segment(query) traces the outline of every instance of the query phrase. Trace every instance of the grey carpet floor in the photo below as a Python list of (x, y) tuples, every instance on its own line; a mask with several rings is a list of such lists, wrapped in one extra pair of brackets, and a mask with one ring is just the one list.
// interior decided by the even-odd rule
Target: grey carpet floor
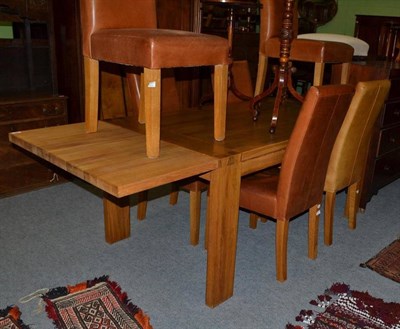
[[(181, 192), (177, 206), (170, 206), (164, 190), (155, 191), (148, 208), (147, 219), (143, 221), (136, 221), (136, 207), (131, 207), (132, 227), (132, 237), (110, 246), (104, 242), (104, 231), (102, 202), (98, 192), (82, 184), (68, 183), (0, 200), (0, 308), (13, 304), (20, 306), (24, 322), (34, 328), (45, 329), (54, 327), (43, 311), (36, 314), (39, 298), (22, 305), (18, 299), (40, 288), (49, 288), (73, 284), (107, 274), (113, 280), (118, 282), (133, 302), (142, 308), (151, 318), (151, 322), (156, 329), (251, 328), (284, 328), (288, 322), (292, 322), (300, 310), (310, 308), (308, 302), (335, 282), (345, 282), (356, 290), (369, 291), (373, 296), (400, 303), (400, 285), (367, 269), (360, 268), (359, 264), (369, 259), (400, 235), (400, 180), (381, 189), (368, 205), (365, 213), (358, 215), (358, 228), (350, 232), (342, 215), (345, 197), (343, 192), (338, 195), (334, 227), (334, 244), (330, 247), (323, 245), (322, 232), (323, 215), (321, 219), (319, 253), (317, 260), (313, 261), (307, 258), (307, 223), (305, 214), (290, 223), (288, 254), (288, 281), (279, 284), (275, 279), (274, 256), (274, 242), (275, 222), (261, 223), (256, 231), (248, 228), (248, 214), (240, 211), (237, 258), (234, 297), (214, 309), (207, 308), (204, 303), (206, 255), (202, 242), (197, 248), (189, 245), (189, 210), (188, 193)], [(204, 236), (205, 195), (203, 195), (201, 242)]]

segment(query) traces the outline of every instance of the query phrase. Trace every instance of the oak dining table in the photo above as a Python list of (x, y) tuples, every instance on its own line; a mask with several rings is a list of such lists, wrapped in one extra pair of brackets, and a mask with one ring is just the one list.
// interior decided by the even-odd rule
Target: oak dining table
[(10, 133), (9, 140), (19, 147), (28, 151), (79, 178), (95, 186), (103, 191), (103, 200), (105, 231), (105, 238), (108, 243), (113, 243), (130, 237), (129, 195), (194, 176), (199, 176), (209, 181), (208, 228), (207, 268), (205, 302), (210, 307), (215, 307), (233, 296), (238, 225), (240, 181), (242, 176), (280, 163), (300, 107), (299, 103), (289, 99), (281, 112), (277, 129), (274, 134), (269, 134), (269, 126), (273, 105), (273, 97), (262, 104), (261, 113), (257, 121), (253, 121), (247, 102), (232, 103), (228, 105), (226, 121), (226, 137), (224, 141), (214, 141), (214, 116), (212, 106), (165, 114), (161, 120), (161, 148), (160, 157), (156, 159), (146, 158), (144, 126), (132, 117), (114, 119), (110, 122), (100, 121), (98, 131), (94, 133), (86, 133), (84, 123), (78, 123)]

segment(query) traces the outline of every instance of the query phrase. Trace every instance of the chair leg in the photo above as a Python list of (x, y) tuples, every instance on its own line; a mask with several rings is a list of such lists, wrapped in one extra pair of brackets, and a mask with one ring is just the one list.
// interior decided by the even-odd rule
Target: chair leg
[(353, 184), (348, 187), (347, 199), (348, 209), (348, 226), (351, 230), (356, 228), (356, 218), (358, 210), (360, 199), (359, 187), (359, 183), (358, 182)]
[(138, 193), (137, 213), (137, 218), (138, 220), (142, 220), (145, 219), (147, 210), (148, 194), (147, 190)]
[(152, 69), (144, 68), (144, 94), (144, 102), (146, 129), (146, 153), (149, 158), (156, 158), (159, 156), (160, 146), (160, 121), (161, 89), (161, 69)]
[(319, 86), (323, 84), (323, 80), (325, 65), (324, 63), (315, 63), (314, 72), (314, 76), (313, 85), (315, 86)]
[(201, 191), (199, 190), (193, 190), (195, 191), (190, 191), (190, 241), (191, 245), (195, 246), (199, 243), (200, 221), (201, 198)]
[(254, 213), (250, 213), (249, 218), (249, 227), (253, 229), (256, 229), (257, 228), (257, 224), (259, 216), (258, 215)]
[(207, 205), (206, 215), (205, 232), (205, 236), (204, 247), (207, 251), (208, 248), (209, 234), (209, 227), (208, 223), (209, 213), (209, 208), (211, 207), (207, 206), (209, 205), (209, 190), (207, 190)]
[(144, 73), (141, 73), (140, 78), (140, 96), (141, 94), (139, 106), (138, 121), (139, 123), (144, 124), (145, 122), (145, 103), (144, 98), (145, 100), (144, 89)]
[(249, 227), (253, 229), (255, 229), (257, 228), (257, 224), (258, 220), (259, 220), (264, 223), (266, 223), (268, 218), (262, 217), (254, 213), (250, 213), (249, 218)]
[(225, 139), (226, 117), (227, 102), (228, 88), (228, 65), (216, 65), (214, 69), (214, 140), (221, 141)]
[(179, 188), (177, 184), (178, 183), (172, 183), (171, 186), (171, 190), (169, 196), (170, 196), (169, 200), (169, 204), (172, 205), (176, 205), (178, 201), (179, 193)]
[(308, 253), (308, 257), (311, 259), (315, 259), (317, 258), (318, 248), (318, 236), (319, 226), (320, 208), (321, 204), (318, 204), (309, 209), (309, 220)]
[(325, 245), (331, 245), (333, 240), (333, 231), (334, 209), (335, 205), (336, 193), (334, 192), (326, 192), (325, 199), (324, 223), (324, 241)]
[(262, 93), (264, 89), (267, 72), (268, 64), (268, 58), (262, 54), (260, 52), (259, 57), (258, 67), (257, 78), (256, 83), (254, 96), (256, 96)]
[(276, 277), (278, 281), (283, 282), (287, 279), (287, 250), (288, 234), (289, 220), (277, 220), (276, 227)]
[(85, 87), (85, 129), (87, 133), (97, 132), (98, 126), (99, 92), (99, 61), (90, 58), (85, 56), (84, 59), (84, 65)]
[(341, 84), (347, 84), (349, 80), (350, 71), (350, 67), (351, 63), (344, 63), (342, 64), (341, 75)]

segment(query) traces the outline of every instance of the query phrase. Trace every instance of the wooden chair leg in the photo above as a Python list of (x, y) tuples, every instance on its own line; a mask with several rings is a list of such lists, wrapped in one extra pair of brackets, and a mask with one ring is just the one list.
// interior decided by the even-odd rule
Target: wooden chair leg
[(194, 191), (190, 191), (190, 242), (192, 246), (198, 245), (199, 241), (200, 225), (200, 220), (201, 198), (201, 192), (200, 190), (196, 190)]
[(160, 146), (160, 107), (161, 103), (160, 99), (161, 95), (161, 69), (152, 69), (144, 68), (144, 105), (145, 112), (146, 132), (146, 153), (149, 158), (156, 158), (159, 156)]
[(144, 73), (141, 73), (140, 78), (140, 96), (141, 94), (139, 106), (138, 121), (139, 123), (144, 124), (145, 122), (145, 104), (144, 81)]
[(283, 282), (287, 279), (287, 250), (288, 234), (289, 220), (277, 220), (276, 227), (276, 277), (278, 281)]
[(317, 258), (318, 248), (318, 236), (319, 226), (320, 208), (320, 204), (318, 204), (309, 209), (309, 220), (308, 253), (308, 257), (311, 259), (315, 259)]
[(350, 67), (351, 63), (344, 63), (342, 64), (341, 75), (341, 84), (347, 84), (349, 80), (350, 71)]
[(99, 98), (99, 61), (92, 59), (88, 57), (84, 57), (84, 65), (85, 87), (85, 129), (87, 133), (92, 133), (97, 131), (98, 127)]
[(264, 55), (260, 53), (259, 56), (258, 68), (257, 77), (256, 83), (254, 96), (256, 96), (262, 93), (264, 89), (267, 72), (268, 64), (268, 58), (264, 56)]
[(324, 223), (324, 241), (325, 245), (331, 245), (333, 240), (333, 231), (334, 209), (335, 205), (336, 193), (334, 192), (326, 192), (325, 199)]
[(256, 229), (257, 228), (257, 224), (259, 216), (258, 215), (254, 213), (250, 213), (249, 218), (249, 227), (253, 229)]
[(323, 84), (323, 80), (325, 64), (323, 63), (315, 63), (314, 72), (314, 76), (313, 85), (315, 86), (319, 86)]
[(148, 197), (148, 193), (147, 191), (143, 191), (138, 193), (137, 213), (137, 218), (138, 220), (142, 220), (146, 218), (147, 208)]
[(348, 207), (348, 226), (351, 230), (356, 228), (356, 218), (358, 210), (360, 199), (359, 187), (359, 183), (357, 182), (348, 187), (347, 199)]
[(207, 251), (208, 248), (209, 236), (209, 227), (208, 223), (209, 213), (209, 189), (207, 192), (207, 206), (206, 215), (205, 232), (205, 236), (204, 247)]
[(178, 201), (179, 193), (179, 188), (176, 183), (172, 183), (171, 186), (171, 191), (169, 197), (170, 195), (169, 201), (170, 205), (176, 205)]
[(226, 117), (227, 102), (228, 86), (228, 65), (216, 65), (214, 69), (214, 140), (221, 141), (225, 139)]

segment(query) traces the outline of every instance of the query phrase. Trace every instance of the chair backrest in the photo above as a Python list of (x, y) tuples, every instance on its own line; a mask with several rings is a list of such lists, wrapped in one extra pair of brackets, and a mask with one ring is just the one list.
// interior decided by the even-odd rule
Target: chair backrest
[(156, 4), (156, 0), (80, 0), (80, 9), (82, 32), (82, 48), (84, 56), (90, 56), (90, 37), (92, 33), (98, 30), (103, 29), (132, 28), (157, 28)]
[(307, 94), (289, 141), (282, 163), (277, 191), (277, 219), (288, 219), (303, 212), (321, 202), (322, 198), (325, 178), (330, 155), (336, 138), (349, 106), (354, 93), (354, 87), (349, 85), (327, 85), (316, 87), (311, 87)]
[[(260, 39), (261, 43), (273, 37), (279, 37), (282, 26), (283, 21), (284, 7), (284, 0), (259, 0), (262, 7), (260, 11)], [(293, 15), (293, 38), (297, 37), (298, 29), (298, 14), (297, 7), (295, 7)]]
[(325, 190), (331, 192), (335, 192), (351, 185), (361, 180), (363, 174), (368, 152), (368, 148), (372, 132), (373, 127), (382, 108), (390, 88), (390, 80), (376, 80), (378, 81), (359, 82), (356, 87), (356, 91), (333, 148), (328, 167), (327, 175), (325, 183)]

